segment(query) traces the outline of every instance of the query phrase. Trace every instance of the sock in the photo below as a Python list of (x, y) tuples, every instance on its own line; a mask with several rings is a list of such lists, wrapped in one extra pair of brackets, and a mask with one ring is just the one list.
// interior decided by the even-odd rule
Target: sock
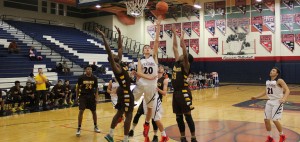
[(94, 126), (97, 127), (97, 123), (94, 123)]
[(156, 130), (154, 131), (153, 131), (155, 136), (157, 136), (157, 130)]
[(270, 131), (268, 131), (270, 137), (272, 137), (272, 132)]
[(281, 135), (285, 134), (282, 132), (284, 131), (280, 132), (279, 131), (280, 135)]
[(128, 142), (128, 135), (124, 135), (124, 139), (123, 140), (124, 142)]
[(112, 138), (114, 134), (112, 133), (114, 133), (114, 129), (110, 129), (110, 130), (109, 134)]
[(78, 125), (79, 130), (81, 127), (81, 125)]
[(133, 130), (133, 132), (136, 126), (137, 125), (133, 123), (132, 125), (132, 129), (130, 130)]
[(161, 135), (164, 137), (166, 137), (166, 133), (165, 130), (161, 132)]
[(149, 122), (145, 121), (145, 124), (148, 125), (149, 125)]

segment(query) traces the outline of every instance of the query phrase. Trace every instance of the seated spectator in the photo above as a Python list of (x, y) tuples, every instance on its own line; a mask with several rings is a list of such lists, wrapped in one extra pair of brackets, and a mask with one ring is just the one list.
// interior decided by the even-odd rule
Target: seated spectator
[(31, 61), (37, 60), (36, 53), (36, 49), (35, 51), (34, 47), (31, 47), (29, 51), (29, 57)]
[(25, 88), (24, 86), (23, 92), (24, 102), (30, 102), (28, 107), (31, 109), (33, 109), (35, 105), (34, 104), (35, 100), (35, 96), (34, 94), (35, 90), (35, 86), (34, 88), (31, 82), (27, 82)]
[(63, 72), (66, 74), (70, 72), (70, 68), (69, 68), (67, 63), (64, 59), (62, 66), (63, 68)]
[(69, 85), (69, 80), (65, 80), (65, 82), (63, 88), (65, 94), (66, 100), (66, 102), (70, 105), (72, 105), (72, 100), (71, 102), (72, 95), (71, 88), (72, 90), (70, 83)]
[(59, 80), (57, 84), (53, 87), (51, 91), (54, 95), (55, 101), (55, 106), (59, 105), (58, 104), (58, 102), (61, 106), (63, 103), (66, 104), (66, 99), (63, 86), (62, 81), (63, 80)]
[(12, 98), (13, 102), (12, 107), (12, 111), (15, 112), (16, 110), (14, 107), (15, 107), (15, 103), (18, 103), (18, 107), (17, 110), (24, 110), (21, 108), (22, 103), (23, 103), (21, 90), (19, 89), (21, 88), (20, 83), (19, 81), (15, 81), (15, 86), (11, 87), (9, 91), (10, 94)]
[(8, 51), (9, 54), (14, 53), (19, 53), (20, 51), (20, 49), (17, 44), (16, 41), (13, 41), (9, 44)]
[(106, 68), (102, 65), (103, 66), (99, 67), (99, 73), (102, 74), (106, 74)]
[(95, 63), (94, 61), (92, 65), (91, 65), (93, 73), (94, 72), (96, 72), (98, 68), (98, 67)]
[(34, 74), (32, 73), (31, 72), (27, 78), (27, 82), (30, 82), (33, 86), (35, 83)]

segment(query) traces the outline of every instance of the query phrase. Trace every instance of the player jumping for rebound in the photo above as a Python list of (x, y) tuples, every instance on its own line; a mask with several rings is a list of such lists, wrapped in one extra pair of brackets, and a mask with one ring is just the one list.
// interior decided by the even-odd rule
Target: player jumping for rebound
[(173, 96), (172, 107), (173, 105), (173, 111), (176, 115), (176, 119), (179, 129), (181, 136), (181, 142), (187, 142), (185, 135), (185, 124), (183, 119), (185, 116), (185, 119), (190, 129), (191, 135), (192, 135), (191, 140), (191, 142), (197, 142), (195, 134), (195, 125), (192, 117), (191, 112), (194, 108), (192, 105), (192, 95), (190, 90), (189, 89), (187, 79), (188, 76), (190, 71), (190, 65), (193, 61), (193, 59), (192, 55), (188, 54), (186, 48), (186, 46), (184, 42), (184, 34), (183, 30), (180, 39), (180, 47), (181, 45), (183, 55), (179, 56), (177, 45), (176, 34), (176, 29), (175, 25), (172, 25), (173, 39), (173, 50), (175, 58), (175, 63), (173, 68), (172, 77), (172, 85), (174, 89)]
[(290, 92), (290, 91), (287, 85), (284, 80), (280, 78), (280, 70), (276, 67), (274, 67), (270, 72), (270, 80), (266, 80), (266, 87), (265, 91), (264, 91), (258, 95), (251, 98), (253, 100), (264, 96), (267, 95), (269, 99), (266, 104), (265, 109), (265, 121), (264, 119), (266, 130), (268, 131), (269, 135), (267, 138), (266, 142), (275, 142), (272, 136), (271, 128), (271, 124), (270, 120), (272, 120), (280, 134), (280, 138), (279, 142), (285, 142), (286, 138), (287, 137), (283, 134), (282, 127), (282, 126), (278, 120), (280, 120), (282, 116), (283, 109), (283, 105), (285, 102)]
[(103, 32), (98, 29), (95, 30), (102, 36), (107, 54), (108, 54), (108, 60), (109, 60), (116, 79), (119, 84), (119, 86), (117, 90), (118, 100), (116, 105), (115, 108), (119, 110), (117, 112), (115, 115), (112, 120), (109, 134), (106, 135), (105, 138), (108, 142), (114, 142), (113, 135), (114, 137), (114, 129), (118, 123), (119, 118), (122, 117), (122, 116), (124, 112), (126, 118), (124, 122), (124, 138), (122, 142), (128, 142), (128, 133), (129, 131), (132, 118), (132, 113), (134, 105), (134, 97), (130, 89), (130, 78), (128, 72), (128, 68), (125, 64), (121, 62), (122, 56), (123, 50), (122, 52), (122, 47), (121, 32), (119, 28), (115, 27), (118, 32), (119, 37), (118, 38), (118, 56), (112, 54), (111, 50), (106, 40), (105, 35)]

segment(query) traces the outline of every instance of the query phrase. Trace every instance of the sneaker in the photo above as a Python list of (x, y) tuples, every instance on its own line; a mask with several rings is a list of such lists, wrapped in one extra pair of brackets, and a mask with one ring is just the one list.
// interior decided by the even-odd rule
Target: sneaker
[(144, 142), (150, 142), (150, 140), (148, 136), (146, 138), (145, 136)]
[(132, 130), (130, 130), (128, 134), (129, 137), (133, 137), (134, 135), (134, 131)]
[(167, 142), (169, 139), (169, 137), (167, 136), (162, 136), (161, 141), (159, 142)]
[(197, 139), (195, 138), (191, 138), (191, 142), (197, 142)]
[(188, 142), (186, 139), (186, 137), (181, 137), (181, 142)]
[(13, 108), (10, 110), (14, 113), (17, 111), (15, 110), (17, 109)]
[(154, 135), (153, 138), (152, 142), (158, 142), (158, 136)]
[(76, 134), (77, 137), (79, 137), (81, 133), (81, 129), (79, 128), (78, 127)]
[(148, 137), (149, 130), (150, 128), (149, 124), (147, 125), (148, 124), (144, 124), (144, 129), (143, 133), (144, 137)]
[(264, 142), (275, 142), (273, 138), (269, 136), (268, 136), (266, 141)]
[(108, 133), (104, 138), (109, 142), (114, 142), (113, 137), (111, 137)]
[(21, 111), (25, 110), (21, 107), (16, 108), (20, 111)]
[(94, 130), (96, 133), (100, 133), (101, 132), (96, 125), (94, 128)]
[(280, 135), (280, 139), (279, 142), (285, 142), (286, 138), (287, 137), (283, 134), (284, 135)]

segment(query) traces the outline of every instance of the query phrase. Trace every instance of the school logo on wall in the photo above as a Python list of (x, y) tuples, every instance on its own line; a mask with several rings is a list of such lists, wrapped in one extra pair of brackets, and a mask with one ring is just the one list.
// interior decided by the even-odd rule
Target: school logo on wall
[(159, 44), (159, 48), (165, 56), (166, 54), (166, 41), (160, 41)]
[(293, 30), (294, 18), (294, 14), (283, 14), (285, 15), (281, 15), (281, 24), (285, 25), (283, 26), (285, 27), (290, 31), (292, 32)]
[(295, 34), (295, 41), (300, 47), (300, 34)]
[(273, 33), (275, 33), (275, 16), (263, 16), (263, 23), (266, 28), (267, 26), (267, 29)]
[(194, 15), (198, 18), (196, 19), (200, 19), (200, 14), (199, 9), (193, 9), (193, 11)]
[(175, 23), (176, 31), (177, 36), (181, 37), (181, 23)]
[(212, 50), (216, 53), (218, 53), (218, 48), (219, 50), (218, 43), (218, 38), (208, 38), (208, 46), (211, 47)]
[(263, 21), (262, 16), (258, 16), (256, 17), (252, 17), (251, 21), (252, 29), (251, 27), (252, 31), (251, 29), (252, 32), (257, 32), (257, 31), (261, 33), (262, 33), (262, 31)]
[(284, 5), (289, 9), (292, 10), (294, 7), (294, 0), (281, 0)]
[(190, 38), (191, 36), (191, 22), (186, 22), (184, 23), (183, 23), (182, 27), (183, 25), (183, 29)]
[(164, 27), (164, 31), (171, 39), (172, 37), (172, 24), (165, 24)]
[(147, 27), (147, 28), (148, 33), (153, 40), (155, 37), (155, 26), (153, 25), (151, 25)]
[(263, 2), (267, 8), (268, 7), (272, 12), (275, 12), (275, 0), (264, 0)]
[(186, 49), (188, 52), (189, 53), (190, 40), (188, 39), (184, 39), (184, 42), (186, 46)]
[(262, 2), (257, 2), (257, 0), (252, 0), (252, 7), (258, 11), (260, 14), (262, 11)]
[(295, 14), (295, 19), (294, 17), (295, 22), (299, 27), (300, 25), (300, 13), (296, 13), (298, 14)]
[(281, 39), (282, 43), (291, 51), (293, 52), (294, 48), (294, 34), (282, 34)]
[(215, 13), (219, 14), (220, 15), (225, 15), (226, 9), (226, 1), (219, 1), (215, 2)]
[(211, 20), (209, 21), (205, 21), (205, 27), (214, 37), (215, 31), (215, 20)]
[(227, 19), (227, 26), (235, 33), (239, 32), (238, 31), (238, 21), (240, 21), (236, 18), (231, 18), (233, 19)]
[(239, 20), (239, 24), (238, 24), (247, 34), (249, 31), (250, 19), (248, 18), (240, 18)]
[(240, 10), (244, 15), (246, 12), (246, 0), (235, 0), (235, 5), (239, 11)]
[(199, 28), (200, 30), (200, 25), (199, 21), (194, 21), (196, 22), (192, 22), (192, 30), (199, 36), (200, 36), (200, 32)]
[(216, 26), (219, 31), (224, 35), (226, 34), (226, 20), (224, 19), (218, 19), (220, 20), (216, 20)]
[(163, 25), (160, 25), (160, 29), (159, 36), (162, 40), (163, 37)]
[(260, 35), (260, 44), (269, 52), (273, 51), (272, 50), (272, 35)]
[(198, 38), (196, 39), (190, 39), (190, 46), (195, 53), (198, 54), (199, 54), (199, 39)]
[(205, 14), (210, 16), (213, 17), (215, 16), (215, 3), (213, 2), (206, 2), (205, 4), (204, 2)]

